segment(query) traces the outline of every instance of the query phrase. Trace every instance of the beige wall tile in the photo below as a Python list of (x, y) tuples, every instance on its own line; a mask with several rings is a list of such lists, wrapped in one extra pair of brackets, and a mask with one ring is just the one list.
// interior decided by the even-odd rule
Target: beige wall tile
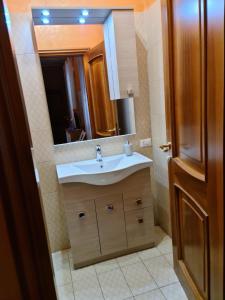
[(45, 93), (43, 79), (40, 66), (40, 60), (38, 54), (23, 54), (21, 55), (16, 55), (22, 87), (23, 92), (25, 101), (26, 108), (28, 113), (28, 119), (31, 131), (35, 130), (46, 129), (50, 130), (51, 127), (50, 122), (49, 115)]
[(37, 163), (43, 162), (54, 161), (53, 142), (52, 135), (51, 131), (47, 129), (48, 130), (43, 129), (45, 130), (33, 130), (31, 133), (33, 143), (34, 151), (34, 156)]
[(160, 225), (170, 234), (170, 224), (169, 201), (168, 178), (168, 153), (162, 152), (159, 148), (160, 145), (167, 143), (166, 129), (165, 110), (164, 80), (163, 65), (163, 54), (161, 12), (160, 0), (158, 0), (145, 11), (145, 18), (146, 30), (148, 33), (147, 39), (148, 51), (148, 72), (149, 78), (150, 100), (150, 111), (151, 119), (153, 160), (154, 164), (153, 168), (152, 185), (152, 190), (155, 197), (155, 209), (156, 223)]
[(150, 86), (150, 90), (151, 108), (151, 113), (154, 115), (163, 115), (165, 119), (165, 100), (164, 89), (162, 86), (162, 80), (154, 80), (149, 84)]
[(38, 164), (38, 168), (40, 179), (40, 185), (43, 196), (44, 195), (48, 193), (57, 192), (58, 188), (58, 181), (56, 171), (55, 163), (51, 162), (46, 162), (44, 163), (40, 163)]
[(65, 220), (65, 218), (63, 206), (59, 191), (57, 191), (57, 192), (45, 194), (41, 196), (43, 196), (43, 203), (46, 220), (47, 226), (48, 235), (52, 252), (54, 252), (58, 250), (59, 249), (64, 249), (68, 248), (69, 243), (67, 227)]
[(11, 32), (13, 37), (14, 43), (15, 53), (17, 54), (34, 53), (34, 46), (32, 34), (31, 13), (32, 12), (28, 13), (13, 13), (11, 16)]

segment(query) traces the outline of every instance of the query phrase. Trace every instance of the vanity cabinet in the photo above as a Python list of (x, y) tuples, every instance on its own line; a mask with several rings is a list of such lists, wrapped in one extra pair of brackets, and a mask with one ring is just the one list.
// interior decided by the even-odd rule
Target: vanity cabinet
[(115, 194), (100, 197), (95, 200), (96, 206), (97, 219), (99, 231), (99, 236), (101, 248), (102, 255), (106, 255), (112, 253), (120, 251), (126, 248), (127, 241), (126, 238), (125, 225), (123, 205), (122, 193)]
[(71, 183), (63, 184), (62, 188), (64, 196), (64, 203), (73, 257), (73, 262), (75, 267), (80, 267), (108, 259), (151, 247), (154, 245), (154, 222), (152, 197), (150, 187), (150, 171), (148, 167), (131, 175), (122, 181), (108, 186), (97, 186), (81, 183)]
[(134, 96), (138, 96), (139, 92), (138, 70), (137, 57), (136, 42), (136, 38), (134, 18), (134, 14), (133, 10), (113, 10), (110, 14), (106, 20), (104, 24), (104, 35), (106, 55), (107, 66), (109, 83), (110, 97), (111, 100), (124, 99), (128, 98), (129, 91), (133, 91)]
[(152, 237), (154, 233), (153, 230), (154, 226), (153, 217), (153, 212), (152, 207), (147, 207), (149, 208), (140, 209), (132, 211), (125, 212), (126, 227), (128, 248), (137, 247), (140, 245), (143, 245), (149, 241)]
[(76, 261), (84, 261), (88, 257), (89, 259), (93, 259), (101, 255), (100, 248), (98, 229), (96, 220), (95, 205), (94, 200), (88, 200), (80, 201), (73, 197), (67, 203), (66, 210), (68, 227), (70, 232), (70, 238), (71, 248), (76, 250)]

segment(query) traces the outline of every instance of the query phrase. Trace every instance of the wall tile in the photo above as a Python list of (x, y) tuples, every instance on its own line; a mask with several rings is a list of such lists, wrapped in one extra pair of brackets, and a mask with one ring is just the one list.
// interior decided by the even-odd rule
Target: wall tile
[(149, 68), (149, 79), (150, 83), (155, 80), (163, 80), (163, 75), (164, 77), (163, 70), (163, 62), (162, 47), (163, 46), (158, 43), (156, 43), (150, 47), (149, 50), (148, 56)]
[(151, 112), (152, 114), (163, 115), (165, 118), (165, 100), (164, 89), (162, 85), (162, 80), (154, 80), (149, 84), (150, 88), (150, 92), (151, 106)]
[(42, 162), (54, 161), (53, 150), (53, 143), (52, 134), (50, 130), (44, 130), (33, 130), (31, 133), (33, 143), (34, 151), (34, 156), (37, 163)]
[(165, 108), (164, 82), (163, 63), (162, 25), (161, 20), (161, 1), (157, 0), (154, 4), (149, 7), (145, 12), (146, 31), (148, 32), (147, 40), (148, 50), (148, 72), (149, 78), (150, 100), (151, 129), (152, 131), (152, 143), (153, 145), (152, 150), (154, 166), (153, 169), (153, 176), (151, 181), (153, 194), (155, 196), (154, 207), (156, 223), (161, 225), (169, 234), (170, 232), (169, 195), (168, 184), (168, 153), (162, 152), (159, 148), (160, 145), (167, 143), (166, 129)]
[(48, 235), (52, 252), (56, 251), (59, 249), (65, 249), (67, 248), (69, 243), (68, 236), (67, 226), (65, 221), (65, 217), (62, 202), (60, 198), (60, 193), (58, 192), (53, 192), (55, 193), (50, 193), (43, 195), (43, 203), (45, 214), (47, 226)]
[(29, 123), (31, 131), (39, 129), (49, 129), (51, 128), (45, 92), (42, 74), (40, 66), (40, 60), (38, 54), (24, 54), (22, 55), (18, 55), (16, 56), (22, 87), (28, 118)]
[(28, 13), (15, 13), (11, 14), (11, 31), (16, 55), (17, 54), (22, 54), (33, 53), (35, 52), (34, 47), (32, 32), (31, 13), (32, 12)]
[(38, 164), (38, 168), (40, 179), (40, 183), (42, 194), (44, 195), (48, 193), (57, 192), (58, 186), (58, 181), (57, 177), (55, 164), (52, 162), (47, 162), (45, 163), (40, 163)]

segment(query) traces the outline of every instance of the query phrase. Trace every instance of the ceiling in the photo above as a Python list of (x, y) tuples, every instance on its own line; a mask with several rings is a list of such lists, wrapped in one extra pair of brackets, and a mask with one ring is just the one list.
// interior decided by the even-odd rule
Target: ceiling
[(81, 25), (80, 21), (80, 17), (85, 19), (85, 24), (103, 24), (110, 13), (112, 11), (109, 9), (88, 9), (88, 16), (83, 16), (82, 14), (84, 10), (85, 9), (47, 9), (48, 13), (49, 11), (49, 16), (43, 16), (43, 10), (47, 10), (45, 9), (32, 9), (32, 13), (34, 24), (35, 25), (46, 25), (43, 23), (43, 19), (48, 19), (48, 21), (47, 25), (72, 25), (78, 24), (76, 25)]

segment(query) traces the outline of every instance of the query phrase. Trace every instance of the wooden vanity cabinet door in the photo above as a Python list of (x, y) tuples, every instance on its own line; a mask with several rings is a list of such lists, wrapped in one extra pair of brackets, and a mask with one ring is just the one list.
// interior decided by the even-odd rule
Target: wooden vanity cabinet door
[(101, 247), (101, 251), (102, 255), (105, 255), (127, 249), (127, 243), (126, 236), (124, 215), (122, 194), (116, 194), (112, 195), (107, 195), (103, 197), (100, 197), (95, 201), (96, 205), (99, 233)]
[(131, 188), (129, 191), (124, 192), (123, 196), (124, 202), (124, 209), (125, 211), (129, 211), (143, 208), (148, 207), (152, 205), (152, 198), (151, 194), (149, 180), (148, 184), (144, 185), (142, 183), (142, 186), (140, 187)]
[(153, 211), (152, 207), (148, 207), (148, 208), (141, 209), (125, 212), (126, 227), (127, 235), (128, 248), (132, 248), (147, 244), (153, 243), (154, 241), (154, 222)]
[(66, 212), (70, 239), (73, 255), (74, 263), (78, 263), (99, 257), (101, 255), (100, 250), (96, 213), (94, 200), (85, 200), (81, 201), (66, 202), (65, 206)]

